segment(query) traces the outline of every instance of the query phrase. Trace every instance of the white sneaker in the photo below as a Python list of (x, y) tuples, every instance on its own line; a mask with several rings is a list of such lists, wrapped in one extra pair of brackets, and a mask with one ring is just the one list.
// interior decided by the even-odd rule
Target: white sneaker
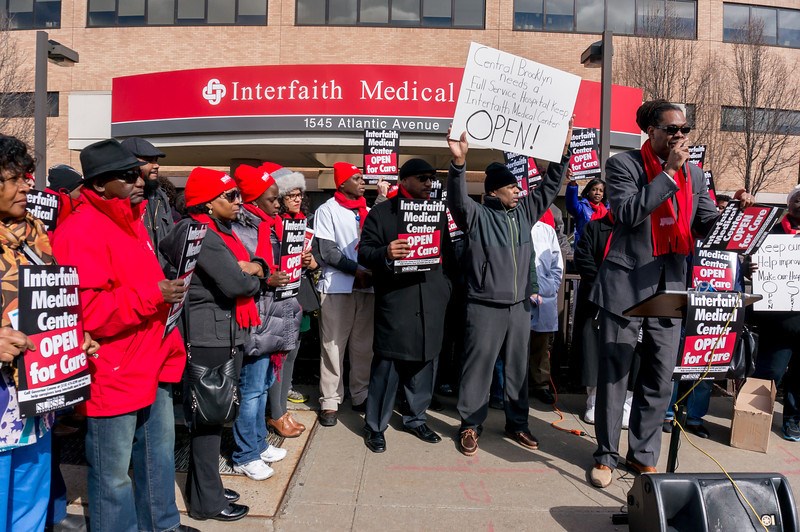
[(632, 392), (628, 391), (626, 394), (626, 399), (624, 404), (623, 411), (622, 429), (626, 431), (629, 427), (629, 424), (631, 412), (631, 408), (633, 396)]
[(287, 450), (273, 446), (274, 445), (269, 444), (266, 450), (260, 454), (260, 458), (265, 462), (271, 463), (280, 461), (287, 456)]
[(593, 425), (595, 424), (595, 415), (596, 393), (597, 387), (587, 387), (587, 391), (586, 410), (583, 419), (587, 423)]
[(268, 479), (274, 474), (274, 470), (261, 460), (255, 460), (243, 465), (236, 465), (232, 468), (235, 472), (244, 474), (248, 477), (253, 480), (259, 481)]

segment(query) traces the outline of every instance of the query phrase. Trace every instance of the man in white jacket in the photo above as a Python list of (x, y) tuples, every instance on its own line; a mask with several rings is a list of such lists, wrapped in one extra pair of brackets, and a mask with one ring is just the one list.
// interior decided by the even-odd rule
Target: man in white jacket
[(563, 268), (561, 248), (554, 228), (540, 220), (532, 227), (531, 234), (535, 255), (535, 263), (538, 280), (539, 292), (531, 296), (530, 376), (533, 387), (542, 394), (550, 394), (550, 365), (549, 352), (555, 333), (558, 329), (558, 296), (563, 276)]

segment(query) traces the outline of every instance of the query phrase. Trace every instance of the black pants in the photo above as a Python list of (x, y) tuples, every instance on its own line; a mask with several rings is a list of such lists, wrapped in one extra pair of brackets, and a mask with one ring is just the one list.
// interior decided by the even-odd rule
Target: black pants
[(398, 387), (401, 383), (408, 403), (409, 412), (403, 415), (404, 427), (415, 428), (426, 422), (426, 411), (430, 404), (433, 391), (434, 361), (407, 361), (387, 359), (375, 353), (372, 360), (365, 416), (366, 428), (374, 432), (384, 432), (388, 426), (394, 406)]
[[(188, 509), (192, 516), (206, 518), (216, 515), (226, 508), (228, 503), (224, 495), (224, 489), (219, 472), (219, 465), (222, 425), (209, 426), (199, 424), (195, 426), (190, 425), (190, 457), (185, 490)], [(232, 350), (228, 347), (202, 347), (192, 346), (192, 363), (209, 367), (215, 367), (226, 362), (230, 356)], [(235, 356), (237, 379), (241, 368), (243, 353), (239, 345)], [(185, 404), (185, 411), (190, 407)], [(188, 399), (188, 393), (183, 396)]]

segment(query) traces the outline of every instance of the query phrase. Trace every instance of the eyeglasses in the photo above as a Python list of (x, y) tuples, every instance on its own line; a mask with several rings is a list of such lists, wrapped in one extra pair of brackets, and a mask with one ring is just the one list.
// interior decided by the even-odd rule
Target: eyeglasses
[(428, 182), (429, 181), (433, 182), (437, 179), (435, 175), (427, 174), (423, 175), (419, 175), (415, 176), (417, 180), (418, 180), (422, 183)]
[(287, 200), (296, 201), (302, 199), (304, 193), (300, 192), (296, 192), (296, 193), (287, 194), (283, 197)]
[(142, 177), (139, 169), (137, 168), (130, 169), (122, 172), (115, 177), (129, 184), (135, 184), (138, 179)]
[(224, 198), (231, 204), (235, 203), (240, 202), (242, 198), (241, 193), (238, 189), (233, 189), (223, 193), (218, 197)]
[(665, 131), (669, 135), (674, 135), (678, 133), (678, 131), (685, 135), (689, 134), (692, 130), (692, 127), (688, 126), (682, 126), (672, 125), (662, 126), (658, 125), (654, 128)]
[(20, 173), (13, 177), (0, 179), (0, 182), (5, 183), (9, 183), (18, 188), (25, 186), (31, 187), (34, 185), (34, 181), (30, 174), (24, 173)]

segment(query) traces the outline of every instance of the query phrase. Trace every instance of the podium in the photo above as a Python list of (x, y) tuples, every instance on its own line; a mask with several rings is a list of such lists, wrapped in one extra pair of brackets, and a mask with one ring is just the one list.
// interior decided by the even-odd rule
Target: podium
[[(661, 290), (637, 304), (624, 311), (622, 316), (629, 317), (652, 317), (675, 318), (684, 319), (688, 303), (688, 291)], [(667, 473), (674, 473), (677, 466), (677, 457), (680, 440), (680, 430), (673, 430), (671, 434), (667, 466)], [(682, 427), (686, 426), (687, 415), (686, 399), (678, 402), (678, 408), (674, 415)], [(762, 299), (761, 295), (746, 294), (742, 293), (743, 306), (749, 306)], [(678, 397), (682, 398), (691, 387), (688, 380), (679, 383)]]

